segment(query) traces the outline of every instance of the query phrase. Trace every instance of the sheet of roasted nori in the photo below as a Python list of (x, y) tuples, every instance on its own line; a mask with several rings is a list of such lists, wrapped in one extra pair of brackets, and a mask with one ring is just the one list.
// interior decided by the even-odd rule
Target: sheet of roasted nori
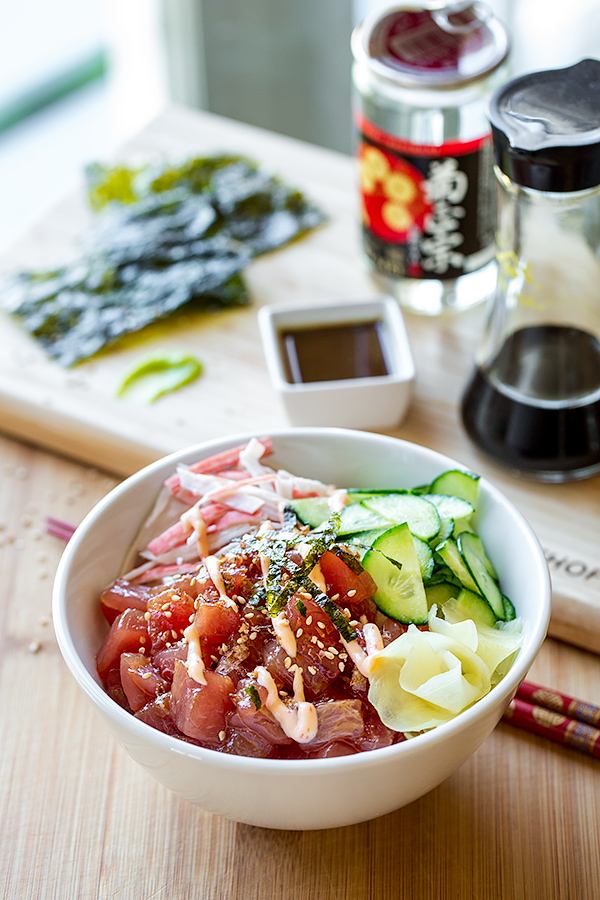
[(149, 165), (141, 168), (110, 168), (94, 163), (86, 172), (90, 202), (98, 214), (85, 241), (81, 258), (53, 272), (26, 272), (13, 277), (4, 288), (3, 304), (58, 362), (67, 367), (87, 358), (118, 339), (172, 313), (187, 304), (208, 310), (249, 304), (250, 300), (242, 272), (253, 257), (281, 247), (325, 221), (324, 215), (301, 194), (244, 157), (225, 155), (188, 160), (180, 166)]

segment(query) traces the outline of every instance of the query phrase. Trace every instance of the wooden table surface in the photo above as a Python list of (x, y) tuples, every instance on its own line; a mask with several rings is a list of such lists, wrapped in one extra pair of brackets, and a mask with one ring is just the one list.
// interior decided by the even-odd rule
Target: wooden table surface
[[(137, 766), (115, 742), (75, 684), (60, 657), (51, 624), (51, 587), (63, 544), (44, 530), (47, 514), (76, 523), (131, 468), (166, 451), (141, 418), (136, 435), (125, 435), (120, 463), (105, 455), (92, 461), (82, 443), (70, 446), (64, 432), (46, 433), (15, 413), (14, 394), (7, 402), (0, 440), (0, 570), (4, 587), (0, 604), (0, 684), (3, 700), (0, 724), (0, 898), (116, 898), (193, 900), (347, 900), (407, 898), (462, 900), (587, 900), (598, 896), (600, 880), (600, 764), (592, 759), (501, 723), (476, 754), (439, 788), (405, 808), (370, 823), (330, 831), (278, 832), (236, 824), (200, 811), (166, 791)], [(584, 644), (588, 610), (592, 623), (598, 607), (595, 580), (599, 527), (600, 479), (553, 487), (520, 482), (477, 455), (458, 426), (455, 403), (472, 354), (472, 337), (482, 318), (478, 312), (448, 321), (406, 318), (411, 342), (419, 351), (415, 399), (405, 423), (393, 434), (445, 451), (493, 479), (525, 512), (548, 550), (560, 612), (554, 628)], [(224, 148), (264, 155), (268, 165), (309, 190), (316, 159), (322, 184), (313, 197), (336, 215), (321, 233), (255, 264), (248, 275), (257, 305), (290, 296), (363, 296), (370, 284), (358, 261), (350, 159), (209, 117), (175, 110), (162, 117), (132, 144), (131, 152), (213, 150), (218, 139)], [(531, 680), (600, 704), (600, 656), (548, 637), (530, 673)], [(44, 235), (73, 231), (69, 210), (79, 223), (81, 201), (71, 199), (17, 249), (11, 259), (34, 265), (49, 250)], [(262, 371), (257, 368), (256, 383), (268, 393), (254, 410), (257, 429), (286, 425)], [(243, 351), (257, 344), (254, 310), (227, 317), (227, 328)], [(242, 403), (231, 421), (205, 412), (207, 436), (247, 429)], [(89, 368), (92, 386), (113, 365), (118, 353)], [(107, 399), (102, 435), (107, 442), (114, 412)], [(317, 264), (305, 266), (309, 247)], [(256, 367), (257, 351), (247, 352)]]

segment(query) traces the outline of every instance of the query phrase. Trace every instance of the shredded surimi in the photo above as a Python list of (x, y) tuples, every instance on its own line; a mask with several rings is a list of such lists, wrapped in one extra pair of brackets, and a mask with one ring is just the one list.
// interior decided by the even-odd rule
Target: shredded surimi
[(239, 463), (252, 474), (257, 475), (267, 471), (273, 471), (268, 469), (260, 463), (260, 459), (265, 455), (265, 446), (255, 438), (251, 438), (247, 445), (239, 453)]
[(275, 683), (271, 675), (265, 667), (259, 666), (256, 670), (257, 681), (262, 686), (266, 688), (267, 692), (266, 706), (278, 722), (286, 735), (299, 743), (307, 743), (314, 739), (318, 730), (318, 721), (317, 712), (314, 704), (301, 700), (296, 703), (295, 708), (289, 707), (281, 700)]

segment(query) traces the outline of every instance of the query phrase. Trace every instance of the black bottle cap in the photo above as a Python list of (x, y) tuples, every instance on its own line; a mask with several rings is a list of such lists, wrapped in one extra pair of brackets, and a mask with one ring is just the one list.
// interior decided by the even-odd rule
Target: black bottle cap
[(586, 59), (567, 68), (529, 73), (512, 80), (495, 92), (490, 103), (490, 114), (496, 163), (510, 180), (522, 186), (548, 192), (575, 192), (600, 185), (600, 59)]

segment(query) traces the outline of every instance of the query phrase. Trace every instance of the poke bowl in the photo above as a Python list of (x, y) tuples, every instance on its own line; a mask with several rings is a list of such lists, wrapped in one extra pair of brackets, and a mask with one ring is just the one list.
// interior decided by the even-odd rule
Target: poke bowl
[[(60, 561), (53, 590), (53, 619), (60, 650), (73, 677), (123, 748), (162, 785), (205, 810), (239, 822), (270, 828), (299, 830), (338, 827), (372, 819), (406, 805), (436, 787), (469, 759), (498, 723), (544, 640), (550, 615), (550, 581), (544, 553), (527, 521), (500, 491), (453, 460), (426, 448), (387, 436), (335, 428), (295, 428), (262, 435), (235, 435), (182, 450), (154, 463), (124, 481), (99, 502), (75, 531)], [(211, 692), (220, 698), (216, 719), (204, 704)], [(223, 515), (221, 535), (208, 512)], [(277, 487), (276, 504), (266, 495)]]

